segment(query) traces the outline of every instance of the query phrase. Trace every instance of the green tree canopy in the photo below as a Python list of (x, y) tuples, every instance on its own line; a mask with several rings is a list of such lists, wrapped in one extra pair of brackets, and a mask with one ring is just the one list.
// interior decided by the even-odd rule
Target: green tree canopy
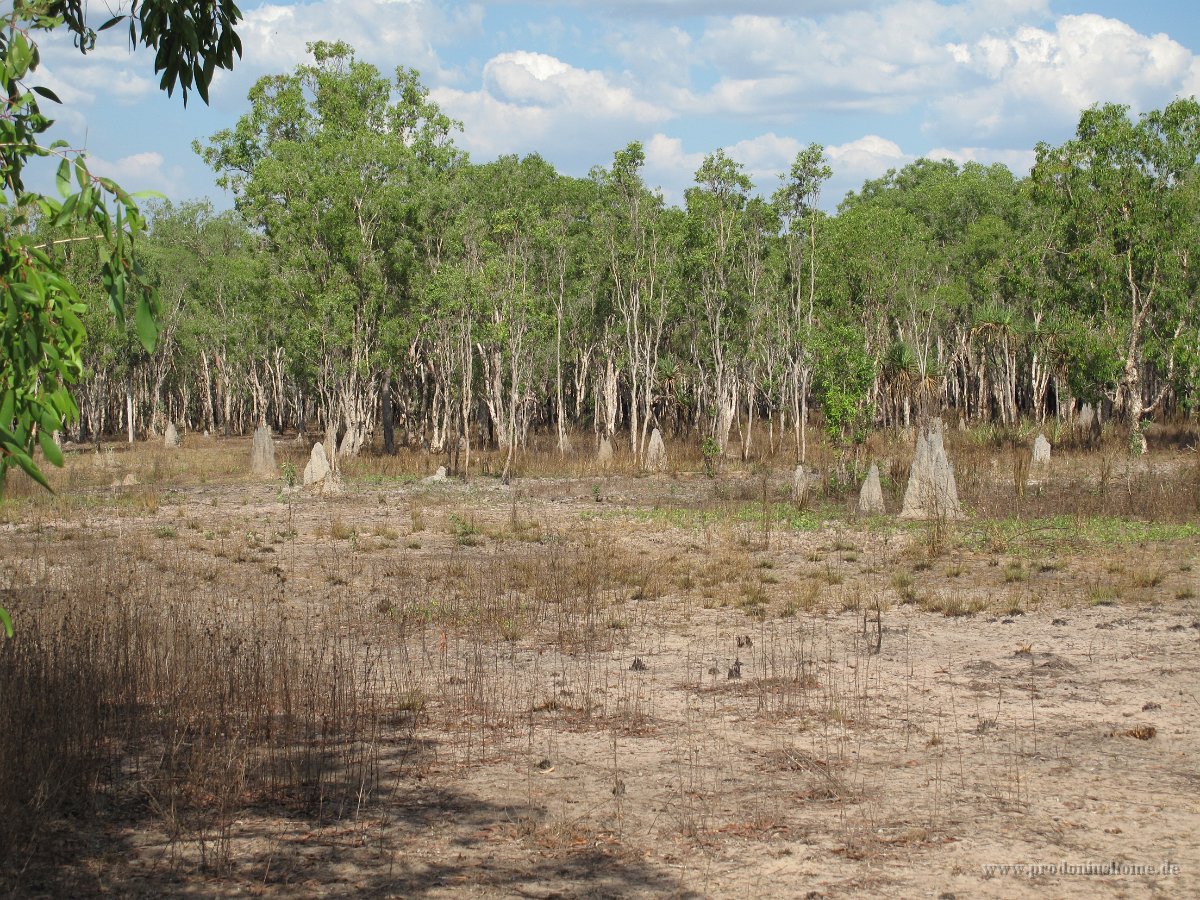
[(344, 433), (340, 450), (353, 455), (370, 433), (379, 353), (388, 346), (389, 324), (397, 322), (426, 273), (420, 270), (422, 230), (428, 211), (426, 198), (438, 195), (432, 184), (462, 161), (450, 138), (457, 125), (439, 110), (413, 70), (399, 67), (391, 83), (374, 66), (357, 60), (348, 44), (319, 41), (308, 46), (314, 63), (300, 66), (291, 74), (262, 77), (250, 91), (251, 112), (195, 149), (219, 174), (219, 183), (235, 192), (238, 209), (265, 233), (271, 261), (267, 287), (290, 326), (290, 343), (320, 386), (323, 418)]
[(1172, 376), (1180, 353), (1191, 339), (1182, 325), (1195, 298), (1196, 181), (1200, 155), (1200, 104), (1193, 98), (1180, 100), (1131, 120), (1127, 107), (1115, 104), (1092, 107), (1081, 115), (1075, 138), (1056, 148), (1041, 143), (1032, 175), (1037, 199), (1054, 213), (1054, 250), (1049, 262), (1062, 302), (1101, 333), (1103, 339), (1084, 342), (1080, 347), (1118, 346), (1120, 367), (1112, 397), (1118, 410), (1133, 429), (1136, 448), (1145, 449), (1141, 431), (1143, 417), (1157, 406), (1171, 385), (1170, 377), (1148, 404), (1143, 397), (1144, 368), (1150, 361)]

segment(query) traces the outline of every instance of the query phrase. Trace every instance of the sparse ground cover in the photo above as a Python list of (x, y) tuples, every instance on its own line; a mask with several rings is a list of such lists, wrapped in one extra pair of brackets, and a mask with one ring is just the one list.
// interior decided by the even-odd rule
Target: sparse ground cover
[[(729, 465), (709, 480), (699, 458), (677, 457), (668, 475), (638, 476), (621, 459), (606, 473), (584, 458), (533, 457), (507, 486), (485, 453), (471, 481), (421, 482), (440, 460), (405, 454), (348, 463), (345, 494), (318, 498), (246, 477), (249, 441), (189, 438), (180, 452), (148, 447), (72, 454), (51, 498), (15, 481), (0, 509), (0, 587), (19, 634), (0, 646), (3, 887), (19, 896), (213, 894), (369, 896), (1028, 896), (1183, 896), (1200, 891), (1198, 807), (1200, 468), (1193, 450), (1163, 448), (1140, 460), (1099, 450), (1056, 453), (1051, 469), (1032, 480), (1010, 451), (957, 435), (951, 450), (969, 520), (948, 524), (853, 518), (853, 497), (831, 482), (797, 509), (786, 464)], [(896, 510), (911, 450), (878, 442), (888, 510)], [(1061, 866), (1153, 866), (1155, 874), (1062, 874)], [(302, 450), (280, 444), (280, 462), (303, 468)], [(1038, 874), (989, 867), (1043, 866)]]

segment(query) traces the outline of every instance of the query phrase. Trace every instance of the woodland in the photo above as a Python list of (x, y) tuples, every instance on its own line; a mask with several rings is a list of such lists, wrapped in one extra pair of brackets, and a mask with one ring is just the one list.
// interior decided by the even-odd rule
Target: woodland
[(459, 127), (432, 102), (416, 71), (399, 67), (391, 79), (341, 43), (316, 43), (310, 63), (255, 84), (246, 116), (194, 146), (235, 199), (234, 210), (216, 211), (208, 200), (152, 203), (137, 251), (160, 299), (158, 342), (150, 352), (136, 334), (137, 317), (113, 318), (98, 271), (96, 242), (81, 239), (79, 226), (50, 235), (56, 259), (88, 305), (75, 439), (154, 433), (170, 423), (214, 434), (242, 433), (257, 427), (335, 432), (343, 458), (372, 444), (449, 453), (452, 470), (464, 471), (476, 447), (517, 452), (539, 433), (564, 452), (581, 432), (612, 437), (640, 461), (654, 426), (744, 459), (760, 449), (806, 455), (814, 426), (843, 447), (861, 443), (872, 427), (907, 426), (921, 413), (1002, 426), (1070, 417), (1087, 403), (1125, 425), (1134, 451), (1144, 449), (1143, 425), (1153, 418), (1194, 418), (1200, 353), (1197, 252), (1200, 241), (1200, 103), (1184, 98), (1135, 118), (1123, 105), (1102, 105), (1082, 111), (1075, 137), (1059, 146), (1039, 144), (1032, 173), (1019, 178), (1004, 166), (922, 159), (864, 184), (827, 213), (820, 197), (832, 170), (821, 144), (799, 153), (770, 196), (758, 195), (744, 166), (719, 149), (705, 158), (682, 205), (670, 205), (643, 180), (644, 149), (632, 142), (583, 179), (563, 175), (537, 154), (474, 164), (454, 143)]

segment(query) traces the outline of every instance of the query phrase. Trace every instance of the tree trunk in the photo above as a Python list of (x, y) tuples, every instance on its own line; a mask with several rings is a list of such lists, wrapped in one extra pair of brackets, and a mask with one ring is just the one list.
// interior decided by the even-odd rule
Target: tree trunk
[(384, 370), (382, 390), (382, 417), (384, 452), (388, 455), (394, 455), (396, 451), (395, 446), (392, 395), (392, 372), (390, 367)]
[(127, 379), (126, 386), (126, 423), (127, 427), (128, 443), (132, 445), (135, 439), (134, 412), (134, 403), (132, 382)]

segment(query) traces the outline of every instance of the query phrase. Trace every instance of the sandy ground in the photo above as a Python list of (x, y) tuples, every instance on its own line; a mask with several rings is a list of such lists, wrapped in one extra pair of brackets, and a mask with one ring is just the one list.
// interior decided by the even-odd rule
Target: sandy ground
[[(229, 870), (213, 874), (198, 863), (198, 847), (170, 838), (153, 819), (66, 825), (86, 834), (63, 867), (81, 893), (287, 896), (760, 897), (1171, 897), (1200, 896), (1200, 628), (1197, 536), (1111, 544), (1053, 528), (998, 541), (995, 527), (968, 521), (935, 538), (927, 527), (834, 518), (798, 528), (780, 520), (764, 531), (751, 501), (713, 500), (714, 485), (700, 477), (525, 480), (507, 488), (495, 482), (353, 484), (337, 498), (285, 495), (270, 485), (193, 485), (161, 490), (156, 508), (107, 519), (103, 507), (75, 520), (65, 512), (1, 525), (10, 554), (3, 576), (14, 595), (55, 579), (45, 535), (72, 529), (135, 551), (135, 563), (233, 610), (271, 594), (300, 622), (351, 605), (365, 618), (411, 623), (386, 633), (389, 676), (426, 699), (416, 728), (380, 737), (381, 778), (352, 815), (320, 822), (274, 809), (243, 808), (227, 828)], [(509, 598), (485, 623), (453, 616), (489, 591)], [(19, 881), (21, 895), (54, 893), (61, 871)], [(411, 626), (416, 608), (440, 611)], [(730, 481), (727, 496), (754, 495)]]

